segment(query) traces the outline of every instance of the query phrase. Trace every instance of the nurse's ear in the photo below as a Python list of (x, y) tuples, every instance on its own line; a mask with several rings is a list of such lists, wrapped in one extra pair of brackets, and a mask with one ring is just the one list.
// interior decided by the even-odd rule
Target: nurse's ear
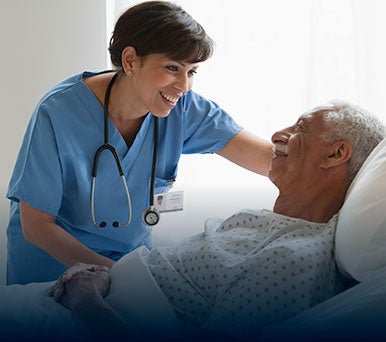
[(134, 73), (135, 65), (138, 60), (138, 56), (136, 50), (133, 46), (127, 46), (122, 52), (122, 67), (126, 75), (130, 75)]

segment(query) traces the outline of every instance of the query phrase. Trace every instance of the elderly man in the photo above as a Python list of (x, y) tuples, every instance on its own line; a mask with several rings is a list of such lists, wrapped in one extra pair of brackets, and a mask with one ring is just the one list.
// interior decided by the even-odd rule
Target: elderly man
[[(265, 210), (259, 211), (244, 210), (221, 222), (208, 221), (205, 232), (182, 243), (176, 248), (161, 248), (141, 254), (142, 259), (182, 322), (190, 328), (226, 333), (237, 336), (252, 336), (263, 326), (285, 320), (335, 294), (339, 284), (333, 257), (334, 232), (337, 220), (336, 215), (341, 207), (351, 181), (370, 152), (385, 136), (385, 128), (381, 123), (361, 109), (346, 103), (332, 102), (301, 115), (294, 125), (273, 134), (274, 153), (269, 178), (279, 188), (279, 195), (275, 203), (273, 212)], [(67, 272), (52, 290), (63, 304), (88, 323), (101, 322), (98, 307), (102, 308), (103, 317), (113, 317), (114, 322), (125, 321), (102, 299), (108, 288), (106, 269), (102, 269), (103, 278), (99, 277), (99, 270), (93, 266), (79, 265)], [(81, 283), (87, 290), (82, 294), (77, 293)], [(91, 287), (93, 278), (99, 287)]]
[[(283, 321), (332, 296), (339, 290), (339, 280), (333, 256), (334, 234), (339, 210), (351, 181), (370, 152), (385, 136), (385, 127), (376, 119), (360, 108), (346, 103), (332, 102), (301, 115), (294, 125), (273, 134), (272, 139), (274, 151), (269, 178), (279, 188), (279, 195), (275, 203), (273, 212), (268, 210), (243, 210), (224, 220), (207, 220), (205, 232), (184, 241), (175, 248), (157, 248), (151, 251), (142, 248), (129, 254), (129, 258), (136, 254), (137, 258), (162, 291), (177, 319), (184, 334), (203, 336), (202, 332), (246, 337), (255, 336), (262, 327)], [(147, 301), (147, 293), (125, 293), (117, 308), (104, 298), (109, 289), (110, 276), (107, 267), (80, 264), (70, 268), (50, 290), (50, 295), (71, 311), (74, 316), (95, 332), (118, 333), (135, 331), (122, 307), (138, 301), (151, 308), (152, 303)], [(129, 285), (141, 281), (131, 270), (128, 263), (126, 280)], [(157, 319), (152, 321), (145, 318), (147, 330), (151, 331)], [(112, 274), (119, 265), (120, 261), (111, 269)], [(113, 275), (111, 285), (118, 284)], [(164, 317), (160, 311), (159, 320)]]

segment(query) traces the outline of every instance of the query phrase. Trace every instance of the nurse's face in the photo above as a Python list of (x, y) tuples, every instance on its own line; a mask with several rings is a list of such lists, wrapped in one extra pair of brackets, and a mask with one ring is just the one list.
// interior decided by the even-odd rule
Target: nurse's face
[(320, 111), (306, 113), (301, 116), (294, 125), (277, 132), (273, 135), (271, 140), (274, 144), (275, 155), (271, 163), (271, 169), (269, 173), (270, 180), (281, 190), (298, 190), (302, 187), (310, 187), (313, 183), (318, 181), (319, 173), (327, 155), (329, 150), (329, 145), (324, 139), (323, 134), (327, 128), (324, 121), (324, 114)]
[(139, 59), (133, 70), (132, 78), (133, 90), (135, 93), (138, 104), (146, 108), (146, 110), (159, 117), (165, 117), (169, 115), (171, 109), (173, 109), (181, 96), (192, 88), (193, 82), (193, 77), (197, 70), (198, 64), (192, 64), (181, 61), (176, 61), (172, 60), (167, 56), (163, 54), (149, 54), (143, 58)]

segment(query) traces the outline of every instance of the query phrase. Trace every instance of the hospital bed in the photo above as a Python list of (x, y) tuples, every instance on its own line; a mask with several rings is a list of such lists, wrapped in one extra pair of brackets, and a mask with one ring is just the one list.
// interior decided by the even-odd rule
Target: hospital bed
[[(386, 334), (386, 139), (370, 155), (353, 182), (339, 216), (335, 240), (335, 254), (338, 267), (346, 280), (346, 290), (286, 321), (265, 328), (259, 337), (263, 340), (292, 340), (297, 341), (316, 340), (354, 340), (361, 338), (365, 340), (385, 340)], [(154, 331), (172, 335), (179, 329), (179, 325), (167, 301), (155, 284), (135, 259), (139, 254), (134, 254), (129, 257), (131, 265), (138, 263), (138, 277), (143, 277), (140, 288), (133, 288), (133, 283), (121, 275), (125, 272), (125, 264), (128, 260), (124, 259), (113, 271), (112, 287), (107, 299), (119, 311), (132, 319), (137, 326), (144, 329), (149, 329), (148, 322), (158, 322), (153, 325)], [(39, 284), (31, 284), (29, 293), (26, 297), (23, 287), (12, 287), (2, 291), (9, 291), (0, 300), (17, 298), (21, 305), (13, 305), (13, 311), (9, 316), (18, 317), (31, 327), (30, 320), (36, 320), (36, 328), (43, 322), (45, 327), (50, 327), (58, 333), (69, 334), (78, 329), (71, 316), (66, 310), (57, 306), (52, 311), (50, 299), (44, 295), (46, 289)], [(228, 217), (229, 212), (223, 212), (234, 208), (218, 205), (218, 201), (207, 206), (202, 201), (195, 207), (188, 201), (185, 211), (192, 214), (202, 210), (204, 216), (223, 215)], [(164, 234), (174, 234), (175, 241), (162, 238), (162, 226), (155, 233), (155, 244), (165, 244), (177, 242), (184, 234), (189, 235), (197, 232), (187, 230), (182, 233), (170, 230)], [(242, 207), (261, 207), (259, 200), (248, 194), (245, 202), (236, 198), (229, 202), (237, 206), (236, 211)], [(177, 215), (174, 227), (187, 227), (186, 220)], [(34, 309), (28, 318), (23, 317), (29, 300)], [(134, 295), (126, 299), (127, 304), (123, 299), (128, 292), (141, 292), (146, 294), (142, 297)], [(274, 194), (270, 194), (268, 201), (272, 207)], [(193, 227), (202, 227), (202, 222), (194, 222)], [(39, 303), (33, 302), (31, 298), (39, 298)], [(49, 315), (44, 316), (45, 309), (49, 311)], [(38, 337), (43, 333), (39, 328)], [(213, 202), (209, 195), (209, 202)], [(56, 325), (59, 320), (61, 325)]]
[(342, 274), (346, 277), (348, 288), (337, 295), (305, 311), (299, 315), (281, 324), (267, 328), (265, 332), (261, 337), (267, 340), (277, 340), (285, 336), (286, 340), (303, 341), (382, 341), (386, 340), (386, 139), (377, 146), (367, 159), (351, 185), (344, 204), (340, 212), (335, 239), (335, 255), (338, 267)]

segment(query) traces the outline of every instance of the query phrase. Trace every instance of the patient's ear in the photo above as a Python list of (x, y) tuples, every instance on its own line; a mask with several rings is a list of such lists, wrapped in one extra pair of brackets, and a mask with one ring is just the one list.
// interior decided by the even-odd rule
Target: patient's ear
[(343, 164), (347, 162), (351, 159), (353, 150), (352, 146), (350, 142), (346, 140), (341, 140), (334, 143), (327, 147), (327, 155), (321, 166), (323, 168), (327, 168), (334, 167), (338, 165)]

